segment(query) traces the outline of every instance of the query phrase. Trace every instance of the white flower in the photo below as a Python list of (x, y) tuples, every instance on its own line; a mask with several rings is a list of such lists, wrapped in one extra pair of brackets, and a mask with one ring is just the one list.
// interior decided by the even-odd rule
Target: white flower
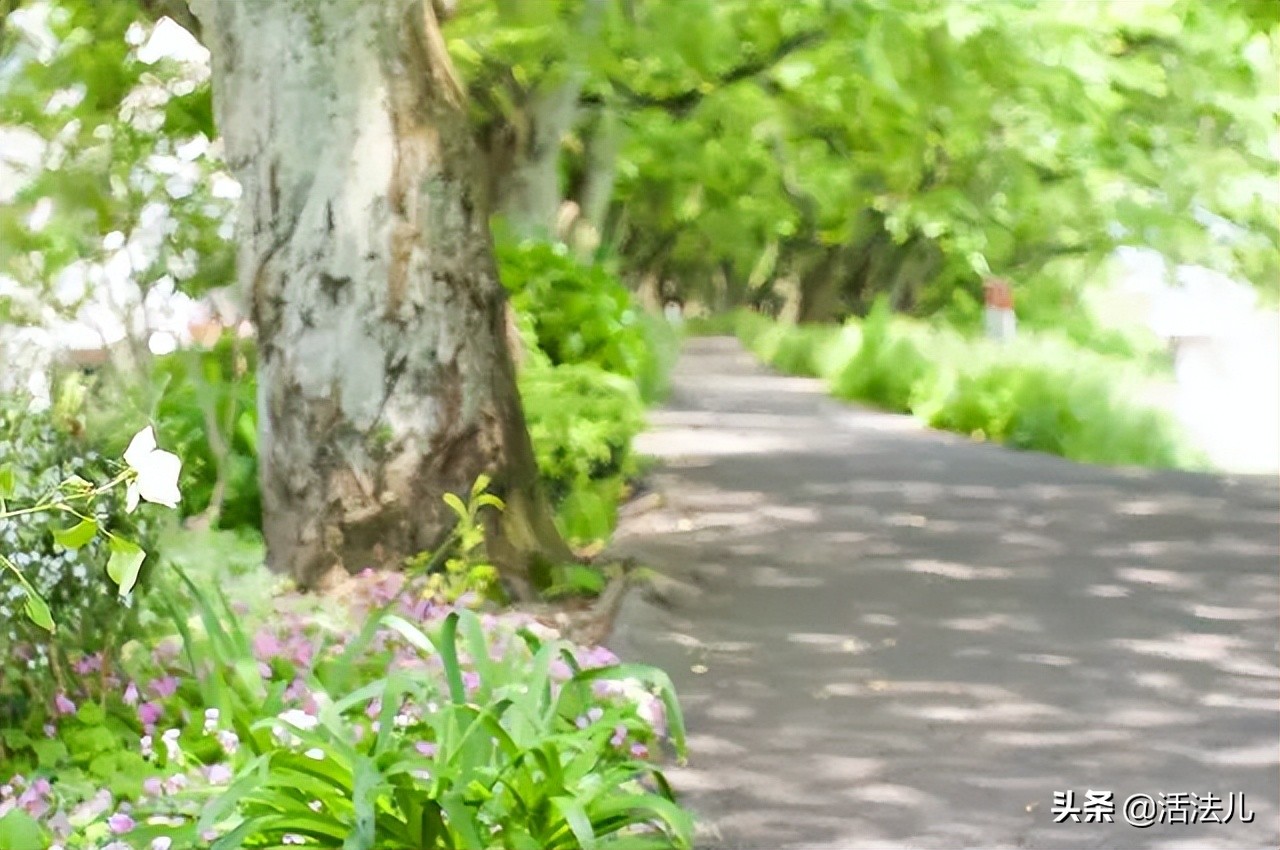
[(318, 719), (298, 709), (290, 709), (278, 715), (278, 719), (301, 730), (307, 730), (314, 729), (319, 723)]
[(129, 484), (126, 495), (126, 511), (131, 512), (138, 506), (139, 498), (175, 509), (180, 498), (177, 484), (182, 462), (174, 453), (158, 450), (153, 430), (149, 425), (134, 436), (123, 456), (126, 463), (137, 475)]

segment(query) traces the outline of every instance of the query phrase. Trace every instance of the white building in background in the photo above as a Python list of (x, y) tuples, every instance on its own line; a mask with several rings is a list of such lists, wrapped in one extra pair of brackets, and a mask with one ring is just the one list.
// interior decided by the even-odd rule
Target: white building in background
[(1261, 473), (1280, 471), (1280, 312), (1259, 307), (1256, 290), (1211, 270), (1192, 266), (1179, 266), (1169, 274), (1161, 257), (1153, 252), (1127, 249), (1118, 254), (1123, 271), (1116, 292), (1156, 334), (1168, 341), (1174, 356), (1175, 383), (1169, 405), (1191, 438), (1216, 466), (1227, 471)]

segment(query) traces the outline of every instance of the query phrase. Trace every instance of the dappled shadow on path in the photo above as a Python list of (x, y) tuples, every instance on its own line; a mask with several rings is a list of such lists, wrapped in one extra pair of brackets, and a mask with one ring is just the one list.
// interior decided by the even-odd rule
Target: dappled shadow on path
[[(675, 394), (641, 447), (664, 460), (655, 482), (668, 504), (623, 524), (616, 547), (697, 588), (666, 609), (629, 604), (617, 637), (623, 651), (671, 670), (686, 706), (692, 746), (690, 767), (676, 772), (678, 785), (706, 819), (706, 843), (729, 847), (1255, 847), (1280, 845), (1280, 666), (1280, 574), (1280, 488), (1271, 480), (1085, 467), (1044, 455), (1012, 452), (919, 428), (908, 419), (842, 406), (825, 397), (816, 382), (767, 375), (729, 340), (695, 340), (677, 372)], [(1252, 824), (1162, 825), (1140, 830), (1123, 823), (1052, 823), (1054, 791), (1112, 790), (1118, 803), (1134, 793), (1243, 794), (1257, 816)]]

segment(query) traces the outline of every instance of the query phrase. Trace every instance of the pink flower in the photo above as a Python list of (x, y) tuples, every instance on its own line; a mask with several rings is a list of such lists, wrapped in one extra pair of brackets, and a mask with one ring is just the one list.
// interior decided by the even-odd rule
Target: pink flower
[(631, 746), (630, 751), (632, 756), (639, 759), (644, 759), (648, 758), (649, 752), (646, 746), (641, 743), (636, 743)]
[(420, 741), (415, 744), (416, 751), (421, 755), (428, 758), (434, 758), (438, 751), (438, 746), (434, 742)]
[(225, 764), (220, 764), (211, 765), (207, 771), (207, 778), (210, 783), (216, 785), (228, 784), (233, 779), (233, 773), (229, 767)]
[(72, 667), (78, 675), (84, 676), (101, 669), (102, 657), (100, 653), (96, 653), (84, 657), (73, 663)]
[(46, 737), (53, 738), (57, 736), (57, 728), (54, 724), (48, 723), (43, 726), (43, 731)]
[(253, 648), (255, 656), (260, 660), (267, 660), (283, 654), (284, 650), (283, 646), (275, 634), (264, 629), (256, 633), (253, 640)]
[(619, 663), (618, 657), (610, 650), (601, 646), (595, 646), (578, 656), (579, 664), (585, 668), (596, 668), (612, 666)]
[(125, 690), (123, 696), (123, 700), (126, 705), (131, 706), (137, 705), (140, 697), (138, 689), (134, 682), (130, 681)]
[(158, 698), (163, 699), (173, 696), (177, 689), (179, 684), (178, 678), (171, 676), (167, 676), (154, 680), (150, 685), (151, 690), (155, 693)]
[(219, 730), (216, 735), (217, 740), (220, 746), (226, 754), (233, 755), (237, 752), (240, 742), (237, 734), (229, 730)]
[(140, 722), (145, 726), (152, 726), (157, 723), (163, 714), (163, 708), (160, 704), (153, 702), (146, 702), (138, 707), (138, 714)]
[(135, 826), (134, 820), (127, 814), (121, 812), (117, 812), (109, 817), (107, 821), (108, 827), (113, 833), (118, 835), (127, 833), (133, 830)]
[(63, 715), (67, 715), (74, 714), (77, 709), (76, 705), (62, 692), (58, 692), (55, 698), (55, 708), (58, 714)]
[(628, 730), (627, 730), (626, 726), (620, 724), (615, 726), (614, 733), (610, 740), (611, 745), (615, 747), (620, 747), (626, 740)]
[(151, 797), (158, 797), (162, 795), (163, 791), (163, 786), (159, 777), (148, 777), (143, 783), (143, 789), (146, 794)]
[(34, 781), (18, 798), (17, 804), (33, 817), (40, 818), (50, 810), (51, 806), (48, 797), (51, 791), (50, 783), (45, 779), (41, 778)]

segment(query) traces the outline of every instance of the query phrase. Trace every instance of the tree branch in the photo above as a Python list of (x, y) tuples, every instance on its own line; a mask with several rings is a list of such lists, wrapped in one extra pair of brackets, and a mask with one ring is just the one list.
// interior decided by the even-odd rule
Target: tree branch
[[(733, 68), (706, 85), (674, 94), (656, 95), (636, 91), (617, 78), (609, 78), (609, 85), (622, 96), (627, 105), (637, 108), (654, 108), (664, 110), (677, 117), (683, 117), (699, 105), (708, 94), (757, 76), (771, 69), (790, 55), (820, 41), (826, 34), (826, 30), (812, 30), (791, 35), (781, 40), (771, 54), (747, 61)], [(599, 95), (585, 95), (582, 100), (585, 105), (603, 105), (605, 99)]]

